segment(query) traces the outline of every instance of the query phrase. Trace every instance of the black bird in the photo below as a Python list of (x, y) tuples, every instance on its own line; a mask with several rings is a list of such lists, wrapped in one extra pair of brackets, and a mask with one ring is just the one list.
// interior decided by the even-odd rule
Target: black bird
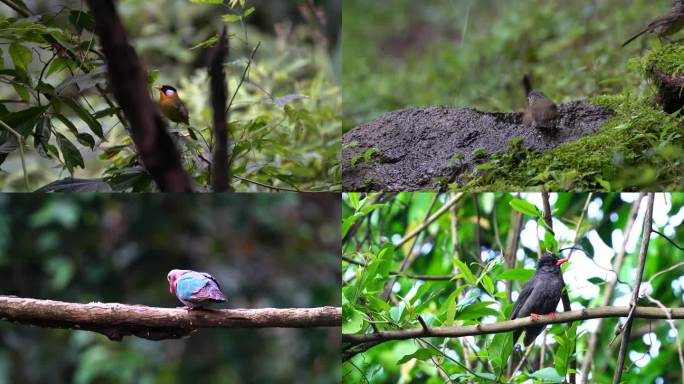
[[(555, 310), (560, 300), (564, 283), (561, 272), (560, 266), (569, 260), (566, 258), (558, 259), (550, 254), (546, 254), (539, 259), (536, 273), (525, 285), (521, 291), (514, 306), (510, 319), (521, 318), (529, 316), (536, 318), (544, 314), (555, 315)], [(541, 332), (545, 325), (525, 327), (524, 345), (526, 346), (532, 343)], [(514, 343), (516, 343), (522, 331), (523, 330), (519, 329), (514, 331), (513, 336)]]

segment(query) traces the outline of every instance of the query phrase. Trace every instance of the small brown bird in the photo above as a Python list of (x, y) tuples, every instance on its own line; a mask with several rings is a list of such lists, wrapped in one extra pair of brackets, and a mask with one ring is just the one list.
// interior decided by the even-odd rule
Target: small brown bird
[(528, 94), (528, 106), (525, 112), (523, 119), (524, 124), (529, 125), (533, 125), (537, 128), (552, 128), (556, 119), (558, 116), (558, 109), (555, 103), (542, 93), (533, 91)]
[[(157, 88), (160, 92), (159, 103), (160, 108), (164, 116), (171, 121), (177, 123), (182, 123), (189, 126), (189, 116), (187, 108), (184, 103), (177, 94), (177, 90), (173, 87), (168, 85), (164, 85)], [(197, 140), (197, 137), (190, 127), (188, 127), (188, 133), (193, 140)]]
[(626, 41), (622, 46), (623, 47), (645, 33), (652, 33), (656, 35), (661, 39), (667, 39), (667, 36), (674, 34), (684, 28), (684, 0), (675, 0), (671, 9), (663, 15), (657, 17), (653, 20), (643, 29)]

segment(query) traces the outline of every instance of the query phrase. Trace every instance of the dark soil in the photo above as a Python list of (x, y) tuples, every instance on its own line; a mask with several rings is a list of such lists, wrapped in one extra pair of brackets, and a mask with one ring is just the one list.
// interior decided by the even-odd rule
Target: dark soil
[[(483, 112), (470, 108), (439, 106), (413, 108), (386, 113), (370, 123), (358, 126), (345, 134), (343, 138), (343, 190), (348, 191), (400, 191), (433, 190), (443, 188), (445, 180), (449, 182), (458, 182), (478, 165), (486, 161), (492, 154), (506, 150), (511, 140), (518, 136), (521, 140), (520, 145), (535, 151), (542, 152), (595, 133), (611, 115), (608, 110), (584, 101), (574, 101), (559, 106), (560, 117), (555, 128), (551, 130), (540, 130), (522, 123), (523, 112), (501, 113)], [(364, 161), (363, 154), (371, 148), (376, 148), (369, 162)], [(352, 167), (352, 159), (357, 160)]]

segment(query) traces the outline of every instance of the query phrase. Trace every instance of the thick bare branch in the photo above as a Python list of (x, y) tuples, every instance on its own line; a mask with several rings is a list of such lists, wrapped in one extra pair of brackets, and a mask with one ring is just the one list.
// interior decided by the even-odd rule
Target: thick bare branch
[(192, 191), (190, 180), (182, 166), (180, 156), (168, 132), (159, 110), (150, 97), (147, 85), (148, 76), (144, 67), (130, 43), (121, 20), (111, 0), (89, 0), (88, 4), (92, 11), (95, 22), (95, 30), (102, 46), (113, 93), (131, 126), (131, 135), (144, 166), (162, 191), (175, 192)]
[(636, 280), (633, 289), (630, 305), (631, 310), (624, 324), (620, 349), (613, 381), (614, 384), (620, 384), (622, 372), (624, 366), (634, 314), (639, 293), (648, 247), (650, 240), (650, 236), (652, 229), (653, 210), (655, 194), (650, 192), (647, 197), (648, 198), (647, 209), (644, 219), (643, 229), (638, 264), (636, 272)]
[(223, 192), (229, 189), (230, 171), (228, 155), (228, 147), (230, 146), (227, 123), (228, 115), (228, 111), (226, 107), (227, 99), (227, 90), (225, 78), (224, 61), (228, 53), (228, 41), (226, 28), (224, 27), (218, 44), (212, 49), (209, 67), (211, 98), (214, 128), (213, 134), (214, 138), (213, 159), (211, 171), (211, 181), (214, 192)]
[[(353, 344), (357, 344), (369, 342), (384, 342), (394, 340), (403, 340), (424, 337), (459, 337), (490, 334), (512, 331), (535, 325), (546, 325), (598, 318), (625, 317), (629, 315), (630, 307), (614, 306), (605, 306), (595, 308), (576, 310), (558, 313), (553, 317), (547, 315), (541, 316), (540, 320), (535, 321), (530, 317), (521, 318), (500, 322), (467, 326), (439, 327), (430, 327), (427, 332), (423, 327), (366, 334), (342, 334), (342, 341)], [(669, 317), (658, 307), (635, 307), (634, 318), (659, 319), (666, 319)], [(684, 319), (684, 308), (668, 308), (669, 313), (673, 319)]]
[(86, 304), (5, 296), (0, 296), (0, 319), (12, 322), (43, 327), (94, 331), (106, 335), (109, 339), (118, 341), (130, 335), (152, 340), (173, 339), (183, 337), (200, 328), (258, 328), (275, 327), (290, 328), (335, 327), (341, 326), (341, 307), (300, 308), (282, 308), (201, 310), (189, 310), (181, 308), (165, 308), (113, 303), (92, 303)]

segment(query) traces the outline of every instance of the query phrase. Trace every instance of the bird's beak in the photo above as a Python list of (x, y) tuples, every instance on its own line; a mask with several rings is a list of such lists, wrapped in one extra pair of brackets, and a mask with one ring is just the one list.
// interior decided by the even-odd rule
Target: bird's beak
[(556, 265), (559, 266), (569, 261), (569, 258), (564, 258), (557, 260)]

